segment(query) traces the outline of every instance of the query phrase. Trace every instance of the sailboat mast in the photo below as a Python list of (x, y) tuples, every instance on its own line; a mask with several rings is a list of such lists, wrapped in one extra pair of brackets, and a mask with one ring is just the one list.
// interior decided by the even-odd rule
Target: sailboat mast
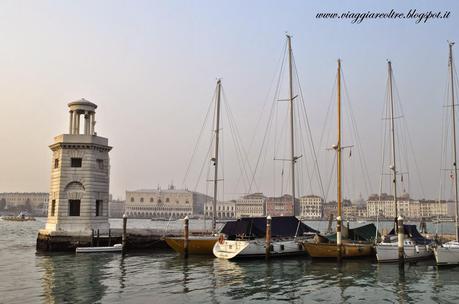
[(456, 140), (456, 132), (455, 109), (455, 102), (454, 79), (454, 70), (453, 59), (452, 48), (455, 42), (449, 42), (449, 68), (450, 72), (451, 90), (452, 114), (453, 134), (453, 157), (454, 161), (453, 164), (454, 172), (455, 194), (455, 208), (456, 236), (456, 240), (459, 241), (459, 221), (458, 223), (459, 217), (458, 196), (458, 192), (457, 169), (457, 163)]
[(337, 85), (338, 90), (337, 95), (338, 129), (338, 140), (336, 148), (337, 152), (337, 205), (338, 212), (336, 229), (337, 233), (337, 244), (338, 262), (340, 262), (342, 254), (341, 250), (342, 240), (342, 232), (341, 234), (342, 226), (342, 197), (341, 181), (342, 183), (341, 172), (342, 167), (341, 160), (341, 107), (341, 62), (338, 58)]
[(216, 113), (216, 126), (215, 130), (216, 138), (214, 158), (213, 157), (214, 165), (214, 194), (213, 201), (212, 226), (212, 230), (215, 234), (216, 230), (216, 209), (217, 201), (218, 179), (218, 170), (219, 148), (219, 141), (220, 119), (220, 110), (221, 88), (221, 81), (222, 80), (218, 79), (217, 84), (217, 101), (216, 108), (217, 106)]
[(289, 90), (290, 112), (290, 124), (291, 146), (291, 173), (292, 195), (292, 204), (295, 205), (295, 165), (296, 159), (294, 155), (294, 105), (293, 103), (294, 99), (293, 94), (292, 59), (291, 36), (286, 34), (288, 41), (288, 48), (289, 70)]
[(341, 171), (342, 167), (341, 160), (341, 62), (338, 58), (338, 78), (337, 82), (338, 88), (338, 95), (337, 93), (338, 103), (337, 109), (338, 115), (338, 132), (337, 153), (337, 189), (338, 217), (342, 217), (342, 182)]
[(396, 162), (395, 139), (395, 134), (394, 111), (393, 89), (392, 84), (392, 70), (391, 61), (388, 61), (389, 84), (390, 109), (391, 131), (391, 139), (392, 159), (392, 163), (390, 167), (393, 173), (393, 191), (395, 210), (395, 221), (397, 221), (398, 215), (398, 204), (397, 195), (396, 166)]

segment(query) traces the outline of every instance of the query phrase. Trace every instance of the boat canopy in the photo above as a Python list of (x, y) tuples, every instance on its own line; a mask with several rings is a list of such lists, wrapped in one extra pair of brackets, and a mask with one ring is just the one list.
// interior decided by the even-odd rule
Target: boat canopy
[[(428, 239), (427, 239), (421, 235), (419, 231), (417, 229), (416, 225), (409, 225), (405, 224), (403, 225), (404, 227), (405, 235), (407, 235), (415, 241), (415, 243), (420, 244), (429, 244), (433, 241)], [(390, 231), (389, 235), (396, 235), (395, 230), (394, 228)]]
[[(264, 238), (266, 235), (266, 217), (253, 217), (249, 218), (242, 218), (231, 222), (227, 222), (220, 232), (227, 235), (229, 240), (235, 237)], [(271, 228), (271, 233), (272, 237), (284, 237), (301, 236), (310, 233), (319, 233), (293, 216), (286, 216), (284, 217), (272, 217)]]
[[(376, 232), (377, 231), (376, 226), (372, 223), (365, 225), (355, 228), (349, 229), (348, 239), (356, 241), (358, 241), (373, 242), (375, 238)], [(325, 236), (328, 240), (337, 242), (336, 241), (336, 233), (329, 235)], [(378, 235), (379, 237), (379, 232)]]

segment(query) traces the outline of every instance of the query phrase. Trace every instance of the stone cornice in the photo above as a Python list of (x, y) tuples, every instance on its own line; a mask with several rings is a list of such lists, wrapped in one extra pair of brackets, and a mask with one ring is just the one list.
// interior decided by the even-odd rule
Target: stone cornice
[(84, 149), (97, 150), (101, 152), (108, 152), (113, 148), (110, 146), (101, 145), (90, 143), (69, 143), (60, 142), (50, 145), (49, 148), (53, 151), (55, 151), (59, 149)]

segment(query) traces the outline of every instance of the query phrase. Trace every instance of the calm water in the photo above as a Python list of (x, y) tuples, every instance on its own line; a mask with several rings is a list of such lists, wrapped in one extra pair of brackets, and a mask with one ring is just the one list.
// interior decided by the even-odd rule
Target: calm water
[[(339, 268), (335, 262), (319, 262), (304, 258), (279, 259), (268, 262), (261, 260), (240, 261), (236, 262), (194, 256), (186, 260), (171, 252), (132, 252), (123, 257), (119, 254), (92, 254), (88, 255), (64, 254), (35, 254), (35, 243), (37, 230), (44, 226), (44, 218), (34, 222), (12, 222), (0, 221), (0, 303), (237, 303), (241, 302), (342, 303), (459, 303), (459, 268), (437, 269), (431, 261), (406, 266), (404, 272), (400, 272), (397, 265), (379, 265), (372, 260), (344, 262)], [(163, 228), (166, 223), (152, 223), (148, 221), (131, 220), (129, 226), (145, 227), (152, 225)], [(112, 224), (118, 226), (121, 222), (115, 220)]]

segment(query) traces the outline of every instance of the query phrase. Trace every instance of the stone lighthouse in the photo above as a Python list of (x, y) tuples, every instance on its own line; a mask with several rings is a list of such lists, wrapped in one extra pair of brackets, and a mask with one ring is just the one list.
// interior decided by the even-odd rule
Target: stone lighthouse
[(107, 233), (109, 228), (108, 213), (109, 187), (109, 174), (110, 168), (108, 139), (97, 135), (95, 131), (95, 112), (97, 105), (84, 99), (68, 103), (70, 113), (68, 134), (62, 134), (54, 137), (54, 143), (49, 146), (52, 151), (51, 172), (51, 183), (49, 196), (48, 215), (45, 229), (40, 230), (37, 241), (37, 249), (46, 250), (62, 250), (71, 249), (76, 245), (87, 242), (93, 231), (99, 230), (100, 233)]

